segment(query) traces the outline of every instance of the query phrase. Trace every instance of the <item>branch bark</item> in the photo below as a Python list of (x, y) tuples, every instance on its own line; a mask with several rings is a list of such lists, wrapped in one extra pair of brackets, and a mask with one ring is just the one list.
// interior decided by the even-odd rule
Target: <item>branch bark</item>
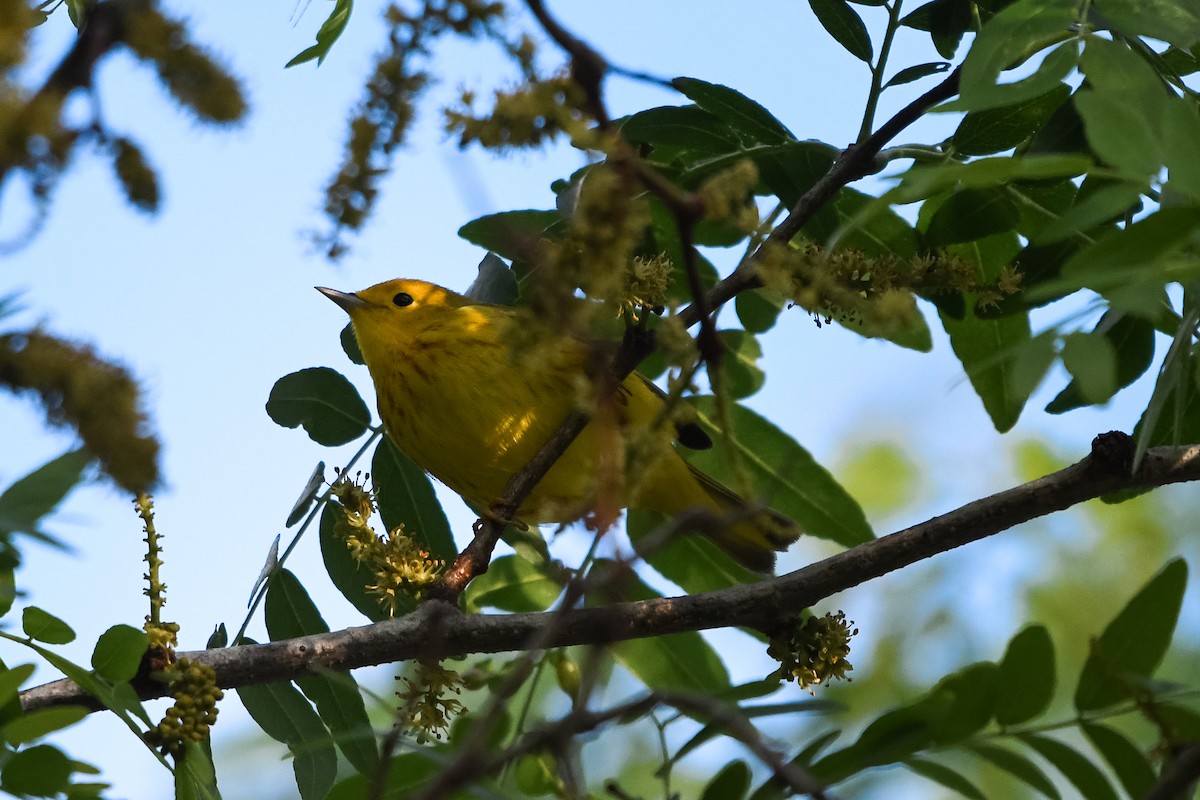
[[(1011, 528), (1018, 524), (1116, 491), (1200, 480), (1200, 445), (1151, 448), (1135, 473), (1128, 470), (1133, 443), (1125, 434), (1104, 434), (1094, 441), (1091, 455), (1056, 473), (976, 501), (928, 521), (846, 551), (786, 575), (756, 583), (701, 594), (541, 613), (468, 616), (446, 602), (429, 601), (405, 617), (372, 625), (271, 643), (183, 653), (187, 658), (213, 667), (223, 688), (290, 680), (326, 669), (345, 669), (418, 658), (432, 659), (478, 653), (491, 653), (570, 645), (599, 644), (678, 632), (737, 626), (769, 631), (782, 619), (834, 594), (914, 563)], [(26, 711), (64, 704), (99, 705), (74, 683), (63, 679), (21, 692), (21, 701)], [(135, 687), (143, 698), (164, 696), (163, 686), (146, 680)]]

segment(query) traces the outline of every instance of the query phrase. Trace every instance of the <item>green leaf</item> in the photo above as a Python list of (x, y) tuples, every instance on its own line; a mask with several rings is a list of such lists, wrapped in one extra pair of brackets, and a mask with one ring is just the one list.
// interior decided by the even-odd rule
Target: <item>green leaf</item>
[(735, 310), (739, 320), (745, 329), (751, 333), (764, 333), (773, 327), (779, 315), (786, 307), (788, 299), (780, 293), (765, 288), (740, 292), (735, 299)]
[(128, 625), (119, 624), (111, 627), (99, 637), (91, 658), (91, 664), (96, 673), (114, 683), (129, 682), (136, 675), (142, 659), (148, 647), (148, 638), (145, 631)]
[(933, 247), (972, 241), (1015, 229), (1019, 219), (1019, 213), (1013, 201), (1005, 191), (997, 188), (989, 189), (965, 188), (953, 194), (937, 208), (930, 220), (926, 233), (926, 242)]
[(343, 350), (351, 362), (360, 365), (365, 365), (365, 360), (361, 352), (353, 327), (353, 323), (347, 323), (339, 335), (339, 340)]
[(370, 412), (355, 388), (344, 376), (330, 368), (320, 367), (301, 370), (280, 378), (275, 384), (266, 405), (267, 414), (279, 425), (290, 428), (302, 425), (311, 439), (324, 446), (337, 446), (354, 440), (367, 431), (371, 422)]
[(83, 706), (71, 705), (64, 705), (29, 712), (10, 722), (3, 729), (3, 737), (10, 745), (19, 745), (37, 740), (51, 733), (71, 726), (81, 721), (91, 714), (91, 710)]
[(35, 606), (29, 606), (22, 610), (22, 628), (26, 635), (34, 640), (57, 645), (67, 644), (74, 641), (76, 635), (69, 625), (62, 620)]
[(1140, 590), (1118, 614), (1095, 642), (1080, 676), (1075, 695), (1075, 706), (1081, 713), (1109, 707), (1129, 697), (1133, 686), (1127, 677), (1150, 677), (1160, 663), (1171, 641), (1182, 603), (1187, 577), (1187, 566), (1185, 560), (1177, 559), (1169, 563)]
[(530, 242), (536, 242), (544, 236), (548, 228), (563, 221), (563, 217), (555, 210), (520, 210), (487, 215), (467, 223), (458, 229), (458, 235), (468, 241), (511, 261), (521, 261), (523, 256), (528, 257)]
[(1023, 734), (1018, 737), (1037, 752), (1063, 774), (1071, 784), (1079, 790), (1081, 796), (1087, 800), (1118, 800), (1118, 796), (1101, 770), (1084, 756), (1069, 746), (1049, 737), (1032, 734)]
[(823, 176), (828, 172), (838, 154), (838, 149), (822, 142), (810, 140), (790, 143), (768, 148), (756, 148), (753, 152), (753, 160), (759, 170), (761, 179), (786, 207), (791, 207)]
[(175, 775), (175, 800), (220, 800), (215, 769), (209, 749), (203, 743), (185, 739), (182, 754), (176, 758)]
[[(408, 797), (434, 777), (444, 765), (440, 760), (434, 760), (427, 756), (428, 750), (417, 752), (405, 753), (392, 759), (389, 766), (386, 782), (387, 791), (384, 796), (389, 799)], [(327, 796), (327, 800), (361, 800), (372, 795), (372, 780), (369, 776), (356, 775), (339, 782)]]
[(17, 592), (15, 582), (15, 568), (11, 565), (0, 565), (0, 617), (6, 616), (11, 609), (16, 598)]
[(390, 532), (403, 524), (407, 533), (428, 549), (433, 558), (449, 561), (453, 560), (457, 553), (448, 521), (426, 473), (406, 456), (385, 436), (376, 447), (371, 466), (371, 478), (377, 492), (377, 505), (384, 525)]
[(997, 85), (1001, 72), (1016, 66), (1064, 33), (1078, 19), (1078, 0), (1018, 0), (1003, 9), (984, 24), (963, 62), (960, 86), (962, 108), (976, 111), (994, 107), (1006, 106), (1046, 93), (1073, 69), (1077, 60), (1077, 45), (1072, 41), (1065, 42), (1048, 55), (1033, 75), (1009, 84)]
[(1127, 738), (1123, 734), (1108, 726), (1086, 721), (1081, 723), (1082, 730), (1094, 747), (1104, 758), (1129, 796), (1135, 798), (1143, 797), (1157, 782), (1157, 776), (1146, 755)]
[[(649, 688), (693, 692), (709, 695), (730, 688), (729, 676), (719, 655), (699, 633), (688, 632), (613, 643), (611, 649), (618, 662)], [(589, 573), (588, 585), (605, 587), (601, 592), (591, 591), (584, 597), (587, 606), (607, 605), (615, 601), (637, 601), (661, 597), (633, 573), (605, 559), (597, 559)]]
[(1029, 721), (1044, 713), (1053, 698), (1056, 681), (1055, 658), (1053, 644), (1046, 628), (1040, 625), (1031, 625), (1019, 632), (1009, 643), (1004, 656), (998, 667), (998, 693), (1004, 700), (995, 706), (995, 721), (1004, 726), (1011, 726)]
[[(1153, 359), (1155, 344), (1155, 333), (1153, 324), (1150, 320), (1131, 314), (1109, 311), (1100, 319), (1093, 331), (1093, 336), (1104, 336), (1115, 353), (1115, 391), (1131, 384), (1148, 369)], [(1073, 381), (1046, 406), (1046, 412), (1056, 414), (1089, 404), (1076, 381)]]
[(993, 717), (994, 709), (999, 699), (998, 666), (987, 661), (969, 665), (942, 679), (922, 702), (936, 742), (940, 745), (956, 744), (965, 740), (982, 730)]
[(1030, 340), (1030, 327), (1027, 315), (1021, 314), (995, 319), (981, 319), (969, 310), (963, 320), (955, 320), (939, 313), (954, 352), (998, 432), (1006, 432), (1015, 424), (1028, 398), (1029, 391), (1020, 386), (1014, 386), (1013, 376), (1019, 347)]
[(1200, 41), (1200, 10), (1194, 4), (1172, 0), (1097, 0), (1095, 6), (1114, 31), (1124, 35), (1141, 35), (1167, 42), (1180, 48), (1189, 48)]
[(857, 58), (869, 64), (873, 58), (873, 48), (867, 29), (858, 13), (844, 0), (809, 0), (809, 4), (818, 20), (825, 29), (840, 45)]
[[(304, 694), (314, 703), (318, 714), (333, 736), (339, 748), (353, 767), (364, 775), (372, 775), (378, 764), (378, 755), (372, 726), (356, 681), (348, 670), (328, 670), (296, 679), (296, 683)], [(264, 614), (268, 635), (275, 641), (328, 632), (329, 628), (301, 583), (289, 570), (281, 569), (274, 573), (269, 584), (264, 606)]]
[(334, 585), (355, 608), (370, 620), (377, 622), (389, 618), (378, 598), (367, 593), (365, 586), (375, 583), (373, 574), (353, 559), (344, 539), (336, 530), (338, 522), (342, 519), (341, 507), (333, 502), (327, 504), (322, 514), (319, 529), (320, 548), (327, 573)]
[(666, 525), (672, 525), (670, 518), (663, 514), (632, 508), (627, 511), (626, 529), (635, 550), (652, 568), (690, 594), (720, 589), (760, 580), (761, 576), (743, 567), (704, 536), (685, 531), (664, 540), (658, 535)]
[(917, 703), (886, 712), (868, 724), (854, 744), (832, 752), (812, 764), (810, 770), (814, 777), (827, 783), (836, 783), (868, 767), (894, 763), (908, 758), (935, 743), (932, 728), (926, 716), (927, 707)]
[(353, 0), (336, 0), (335, 6), (316, 34), (316, 44), (306, 49), (294, 57), (284, 67), (289, 68), (316, 59), (319, 66), (328, 54), (333, 45), (342, 34), (347, 26), (353, 6)]
[(1011, 149), (1027, 140), (1050, 119), (1053, 114), (1070, 96), (1070, 88), (1060, 84), (1045, 94), (1014, 105), (968, 113), (960, 123), (950, 141), (957, 152), (963, 155), (987, 155)]
[(949, 62), (941, 61), (919, 64), (902, 69), (884, 84), (884, 89), (913, 82), (930, 75), (948, 71), (951, 65)]
[(1117, 358), (1115, 348), (1106, 337), (1080, 332), (1074, 332), (1064, 337), (1062, 351), (1063, 364), (1072, 377), (1085, 404), (1094, 405), (1105, 403), (1117, 390)]
[(286, 745), (293, 756), (293, 768), (301, 800), (323, 800), (336, 780), (337, 757), (328, 732), (312, 706), (298, 690), (288, 682), (239, 687), (237, 691), (239, 698), (249, 714), (267, 735)]
[(797, 139), (790, 131), (764, 107), (729, 87), (692, 78), (681, 77), (671, 80), (672, 86), (702, 108), (718, 117), (740, 134), (744, 142), (751, 144), (782, 144)]
[(622, 134), (632, 143), (683, 148), (694, 154), (724, 154), (740, 151), (741, 142), (736, 132), (719, 117), (697, 106), (664, 106), (641, 111), (627, 118), (621, 125)]
[(690, 463), (719, 481), (735, 487), (736, 474), (731, 466), (735, 457), (744, 467), (756, 496), (765, 498), (770, 506), (799, 523), (809, 534), (829, 539), (848, 547), (871, 540), (874, 535), (860, 507), (827, 470), (820, 466), (805, 449), (769, 421), (743, 406), (732, 404), (730, 413), (733, 430), (733, 454), (717, 425), (718, 417), (714, 397), (698, 397), (692, 402), (716, 446), (706, 451), (690, 451), (682, 453)]
[(726, 348), (720, 364), (725, 388), (733, 398), (742, 399), (756, 393), (765, 382), (766, 376), (758, 363), (762, 356), (762, 349), (754, 335), (743, 330), (731, 329), (720, 331), (718, 335)]
[(12, 710), (9, 706), (15, 703), (15, 710), (17, 714), (23, 713), (18, 698), (20, 687), (31, 677), (36, 667), (32, 664), (22, 664), (10, 669), (0, 666), (0, 713), (0, 722), (6, 721), (11, 718), (8, 713)]
[(1061, 796), (1053, 782), (1037, 765), (1020, 753), (996, 746), (979, 743), (967, 744), (968, 749), (987, 761), (1021, 781), (1051, 800), (1061, 800)]
[(749, 789), (752, 777), (751, 771), (745, 762), (736, 759), (726, 764), (708, 783), (700, 796), (700, 800), (739, 800), (745, 796)]
[(972, 783), (959, 773), (952, 769), (939, 763), (917, 758), (911, 758), (904, 761), (904, 765), (917, 774), (941, 785), (963, 796), (977, 800), (986, 800), (986, 796)]
[(0, 776), (5, 790), (15, 795), (30, 795), (40, 797), (50, 797), (59, 795), (68, 785), (72, 769), (70, 760), (61, 750), (49, 745), (38, 745), (20, 751), (12, 755), (4, 764)]
[(38, 521), (51, 512), (80, 481), (84, 470), (93, 458), (86, 450), (78, 449), (64, 454), (42, 466), (15, 482), (0, 495), (0, 532), (11, 532), (20, 531), (32, 533), (37, 531)]
[(919, 7), (901, 19), (901, 25), (929, 32), (936, 49), (941, 56), (948, 59), (953, 57), (964, 33), (972, 28), (972, 4), (967, 0), (934, 0)]
[(565, 576), (559, 569), (548, 563), (536, 564), (525, 558), (515, 555), (506, 555), (495, 559), (489, 564), (487, 572), (471, 581), (465, 593), (465, 610), (471, 613), (477, 613), (487, 606), (510, 612), (539, 612), (547, 610), (562, 593), (565, 583)]
[(289, 513), (284, 527), (292, 527), (307, 515), (320, 490), (326, 484), (324, 475), (325, 461), (319, 461)]

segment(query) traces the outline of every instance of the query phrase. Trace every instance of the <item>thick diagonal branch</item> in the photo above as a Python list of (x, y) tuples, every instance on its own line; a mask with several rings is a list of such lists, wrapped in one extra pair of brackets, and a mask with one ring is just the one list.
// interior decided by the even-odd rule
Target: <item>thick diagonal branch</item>
[[(1063, 470), (972, 503), (918, 525), (846, 551), (789, 574), (769, 580), (695, 595), (534, 614), (466, 615), (447, 603), (431, 602), (402, 618), (367, 626), (271, 643), (185, 653), (186, 657), (215, 668), (219, 684), (226, 688), (288, 680), (329, 669), (345, 669), (418, 658), (430, 659), (462, 655), (524, 650), (534, 641), (539, 648), (611, 642), (680, 632), (737, 626), (769, 631), (783, 618), (839, 592), (933, 556), (1007, 530), (1019, 524), (1119, 490), (1200, 480), (1200, 445), (1152, 448), (1132, 475), (1127, 468), (1132, 443), (1123, 433), (1098, 436), (1090, 456)], [(27, 710), (62, 704), (98, 705), (77, 686), (64, 680), (23, 691), (21, 700)], [(144, 698), (163, 696), (163, 686), (147, 681), (136, 687)]]

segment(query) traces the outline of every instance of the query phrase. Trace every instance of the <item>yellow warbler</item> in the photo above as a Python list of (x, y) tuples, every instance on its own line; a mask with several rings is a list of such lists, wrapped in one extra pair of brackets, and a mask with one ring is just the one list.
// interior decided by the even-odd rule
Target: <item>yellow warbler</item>
[[(528, 462), (581, 400), (588, 352), (582, 342), (566, 337), (534, 340), (528, 332), (533, 321), (523, 309), (483, 304), (424, 281), (397, 279), (352, 294), (317, 287), (349, 314), (359, 346), (376, 388), (379, 412), (391, 438), (415, 463), (481, 509), (499, 499), (508, 480)], [(617, 489), (617, 503), (673, 515), (696, 508), (731, 515), (732, 525), (707, 525), (704, 533), (745, 566), (765, 573), (774, 567), (774, 550), (781, 550), (797, 538), (800, 530), (789, 520), (771, 511), (736, 513), (747, 505), (737, 494), (687, 464), (671, 445), (669, 431), (652, 431), (664, 402), (660, 394), (639, 374), (627, 377), (615, 396), (615, 413), (626, 439), (642, 436), (662, 443), (639, 463), (627, 486)], [(595, 417), (542, 479), (517, 511), (517, 518), (528, 523), (569, 522), (582, 516), (597, 503), (602, 459), (611, 460), (622, 439)], [(689, 433), (707, 443), (707, 437), (696, 428)]]

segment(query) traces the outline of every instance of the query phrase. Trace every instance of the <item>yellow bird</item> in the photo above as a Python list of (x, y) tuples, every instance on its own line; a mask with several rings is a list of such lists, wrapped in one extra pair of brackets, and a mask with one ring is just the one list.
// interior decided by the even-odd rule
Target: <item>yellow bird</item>
[[(434, 284), (397, 278), (353, 294), (317, 287), (349, 314), (361, 352), (375, 384), (380, 415), (393, 442), (417, 464), (478, 508), (486, 508), (501, 497), (507, 481), (532, 458), (579, 402), (589, 354), (582, 342), (566, 337), (531, 340), (532, 319), (521, 309), (479, 303)], [(782, 550), (799, 537), (799, 528), (785, 517), (769, 510), (748, 511), (744, 498), (687, 464), (670, 443), (671, 430), (648, 433), (663, 440), (650, 463), (639, 463), (632, 491), (623, 491), (617, 503), (673, 515), (696, 508), (730, 516), (730, 525), (705, 526), (704, 534), (746, 567), (762, 572), (773, 570), (776, 550)], [(517, 510), (518, 519), (528, 523), (570, 522), (584, 515), (596, 502), (600, 459), (614, 451), (599, 421), (590, 422)], [(630, 437), (651, 430), (664, 403), (661, 394), (641, 375), (628, 376), (616, 394), (618, 420)], [(705, 434), (693, 426), (685, 432), (707, 444)]]

